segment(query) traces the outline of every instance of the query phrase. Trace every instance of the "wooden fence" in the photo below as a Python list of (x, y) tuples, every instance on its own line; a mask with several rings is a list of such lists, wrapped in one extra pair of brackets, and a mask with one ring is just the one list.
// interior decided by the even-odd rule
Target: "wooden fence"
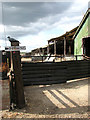
[(67, 61), (55, 63), (54, 62), (50, 62), (36, 63), (22, 62), (22, 70), (24, 85), (33, 85), (48, 84), (54, 84), (63, 83), (69, 80), (77, 79), (85, 77), (89, 77), (90, 75), (90, 60), (86, 61), (87, 60), (81, 60), (79, 61)]

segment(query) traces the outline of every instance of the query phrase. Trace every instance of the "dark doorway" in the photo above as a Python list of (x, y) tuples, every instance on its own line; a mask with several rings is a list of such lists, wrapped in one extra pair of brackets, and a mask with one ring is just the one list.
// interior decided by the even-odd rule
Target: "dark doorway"
[(84, 38), (83, 41), (83, 51), (84, 55), (90, 57), (90, 37), (86, 37), (88, 38)]

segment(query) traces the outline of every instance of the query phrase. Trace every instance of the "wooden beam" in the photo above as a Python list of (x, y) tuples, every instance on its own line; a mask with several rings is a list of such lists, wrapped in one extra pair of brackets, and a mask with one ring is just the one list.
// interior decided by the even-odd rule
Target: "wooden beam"
[(57, 54), (56, 51), (56, 40), (54, 40), (54, 54), (56, 55)]
[(71, 56), (71, 44), (69, 47), (69, 53)]
[(39, 53), (39, 55), (41, 55), (41, 51), (39, 47), (38, 49)]
[(48, 42), (47, 50), (47, 54), (49, 54), (49, 44)]
[(64, 36), (64, 56), (66, 56), (66, 38)]
[(45, 50), (42, 48), (42, 54), (44, 55)]

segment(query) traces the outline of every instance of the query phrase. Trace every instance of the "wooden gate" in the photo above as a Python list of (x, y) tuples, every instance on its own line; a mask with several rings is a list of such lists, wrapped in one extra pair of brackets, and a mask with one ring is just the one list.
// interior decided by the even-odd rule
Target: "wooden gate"
[(22, 70), (24, 85), (33, 85), (48, 84), (63, 83), (67, 82), (65, 81), (76, 79), (90, 76), (90, 61), (86, 61), (87, 60), (83, 61), (67, 61), (55, 63), (53, 62), (48, 62), (36, 63), (22, 62)]

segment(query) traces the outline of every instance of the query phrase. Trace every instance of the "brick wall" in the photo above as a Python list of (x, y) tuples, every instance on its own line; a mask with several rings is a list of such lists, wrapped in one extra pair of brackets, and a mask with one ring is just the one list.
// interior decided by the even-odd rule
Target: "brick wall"
[(9, 86), (9, 80), (0, 80), (0, 109), (4, 110), (5, 109), (9, 109), (10, 107), (10, 93), (9, 89), (10, 91)]

